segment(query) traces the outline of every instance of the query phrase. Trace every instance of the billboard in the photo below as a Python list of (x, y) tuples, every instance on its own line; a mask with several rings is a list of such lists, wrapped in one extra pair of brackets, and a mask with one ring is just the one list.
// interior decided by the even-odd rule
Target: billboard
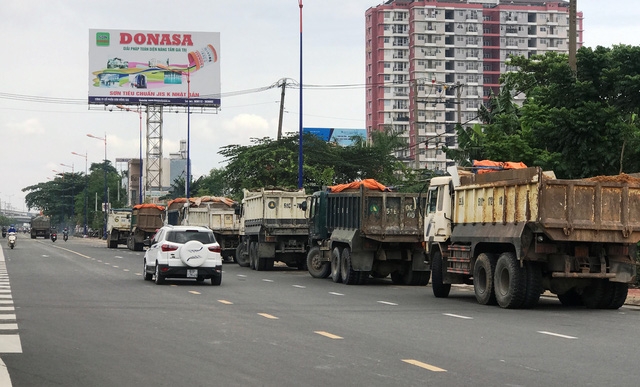
[(89, 29), (89, 85), (88, 100), (89, 104), (150, 105), (220, 107), (220, 34), (215, 32), (183, 32)]
[(367, 137), (366, 129), (350, 129), (328, 128), (303, 128), (303, 133), (311, 133), (319, 137), (325, 141), (336, 143), (341, 146), (348, 146), (353, 145), (353, 137), (360, 137), (366, 142)]

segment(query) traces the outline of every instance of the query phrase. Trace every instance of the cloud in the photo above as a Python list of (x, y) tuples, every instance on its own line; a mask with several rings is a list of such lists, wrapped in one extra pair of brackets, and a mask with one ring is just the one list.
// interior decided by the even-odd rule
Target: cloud
[(45, 131), (43, 126), (38, 119), (34, 118), (30, 118), (21, 122), (11, 123), (7, 123), (6, 125), (9, 132), (10, 133), (21, 136), (26, 135), (41, 134)]

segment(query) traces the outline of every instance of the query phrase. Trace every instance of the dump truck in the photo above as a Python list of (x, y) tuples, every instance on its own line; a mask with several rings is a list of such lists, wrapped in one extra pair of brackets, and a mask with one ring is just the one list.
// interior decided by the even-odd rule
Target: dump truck
[(119, 244), (127, 245), (128, 238), (131, 231), (131, 219), (132, 209), (128, 208), (121, 209), (109, 209), (107, 225), (107, 237), (106, 239), (108, 248), (117, 248)]
[(31, 221), (31, 239), (35, 239), (38, 237), (42, 237), (49, 240), (51, 228), (51, 222), (49, 216), (40, 215), (35, 217)]
[(416, 286), (426, 286), (430, 278), (430, 268), (425, 262), (423, 242), (423, 226), (425, 197), (417, 193), (407, 193), (393, 192), (370, 178), (361, 182), (331, 187), (314, 193), (310, 198), (309, 213), (309, 251), (307, 257), (307, 267), (311, 276), (317, 278), (326, 278), (330, 276), (334, 282), (341, 282), (349, 285), (365, 283), (369, 278), (385, 278), (390, 275), (393, 283)]
[(169, 202), (166, 207), (166, 220), (167, 224), (176, 225), (190, 225), (207, 227), (212, 230), (217, 241), (221, 248), (221, 255), (223, 260), (227, 261), (231, 261), (235, 260), (236, 250), (239, 244), (240, 238), (240, 216), (236, 215), (235, 207), (239, 204), (235, 201), (226, 197), (208, 196), (189, 198), (189, 206), (186, 198), (178, 198)]
[(163, 226), (164, 220), (165, 206), (149, 203), (147, 204), (138, 204), (133, 207), (131, 219), (131, 230), (127, 240), (127, 246), (129, 250), (136, 251), (143, 251), (144, 240), (153, 236), (157, 230)]
[(432, 273), (432, 286), (435, 297), (443, 298), (449, 295), (451, 284), (472, 284), (479, 304), (497, 304), (503, 308), (530, 308), (535, 306), (544, 290), (554, 293), (563, 305), (583, 305), (589, 308), (617, 309), (624, 304), (629, 286), (636, 278), (636, 245), (640, 238), (640, 180), (626, 175), (567, 180), (557, 179), (554, 173), (536, 168), (513, 169), (479, 174), (461, 174), (455, 168), (448, 170), (452, 175), (432, 178), (429, 185), (425, 233), (425, 246)]
[(283, 262), (290, 267), (296, 267), (301, 270), (306, 270), (306, 258), (308, 238), (308, 227), (305, 213), (306, 205), (306, 194), (304, 189), (293, 191), (263, 188), (258, 191), (243, 190), (244, 196), (241, 206), (237, 210), (237, 214), (241, 215), (240, 226), (240, 243), (236, 250), (236, 261), (240, 266), (247, 267), (260, 271), (272, 269), (275, 261)]

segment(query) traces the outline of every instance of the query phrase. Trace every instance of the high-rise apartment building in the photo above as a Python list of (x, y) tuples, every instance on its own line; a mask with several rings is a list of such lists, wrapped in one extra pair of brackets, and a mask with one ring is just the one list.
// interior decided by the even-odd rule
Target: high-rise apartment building
[[(366, 123), (368, 133), (388, 128), (406, 139), (407, 147), (396, 155), (414, 168), (441, 170), (454, 163), (441, 151), (443, 145), (453, 148), (457, 147), (456, 124), (471, 125), (477, 121), (478, 106), (488, 101), (490, 94), (499, 92), (499, 78), (501, 74), (513, 70), (505, 63), (510, 55), (529, 56), (550, 52), (569, 53), (569, 2), (542, 0), (390, 0), (366, 11)], [(578, 11), (576, 45), (582, 46), (582, 13)]]

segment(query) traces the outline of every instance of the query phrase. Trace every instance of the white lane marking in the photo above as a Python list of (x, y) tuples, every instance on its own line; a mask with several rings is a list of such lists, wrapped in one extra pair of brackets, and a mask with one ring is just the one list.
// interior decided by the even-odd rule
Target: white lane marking
[(17, 323), (3, 323), (1, 324), (0, 325), (0, 330), (17, 330), (18, 328), (18, 327)]
[(124, 258), (120, 256), (116, 256), (113, 258), (122, 259)]
[(331, 339), (335, 339), (340, 340), (344, 338), (324, 331), (314, 331), (314, 333), (318, 334)]
[(6, 366), (2, 360), (0, 358), (0, 385), (10, 387), (12, 386), (11, 380)]
[(329, 292), (329, 294), (339, 296), (344, 296), (344, 294), (335, 292)]
[(18, 334), (12, 334), (10, 335), (0, 335), (0, 353), (22, 353), (22, 350), (20, 338)]
[(294, 287), (303, 289), (307, 287), (306, 286), (298, 285), (291, 285)]
[(546, 331), (537, 331), (537, 333), (539, 333), (552, 336), (569, 339), (577, 339), (577, 337), (560, 334)]
[(262, 281), (267, 282), (275, 282), (273, 280), (269, 279), (262, 279)]
[(403, 362), (417, 366), (434, 372), (447, 372), (446, 370), (429, 364), (425, 363), (412, 359), (402, 359)]
[(49, 257), (49, 255), (42, 255), (42, 257)]
[(131, 270), (127, 269), (123, 269), (124, 272), (128, 272)]
[(376, 301), (379, 303), (387, 305), (395, 306), (399, 305), (397, 303), (382, 301)]
[(279, 319), (278, 317), (265, 313), (258, 313), (258, 315), (259, 315), (266, 318), (271, 319)]
[(115, 265), (111, 267), (118, 268), (120, 267)]
[(15, 308), (12, 306), (0, 306), (0, 311), (15, 311)]
[(443, 313), (443, 315), (447, 316), (452, 317), (463, 319), (473, 319), (473, 317), (459, 315), (447, 313)]
[(245, 278), (248, 276), (241, 274), (237, 275), (237, 277), (240, 277)]
[(0, 314), (0, 320), (16, 320), (16, 315), (14, 314)]
[(218, 302), (219, 302), (226, 305), (232, 305), (233, 303), (229, 301), (225, 300), (218, 300)]
[[(135, 273), (135, 275), (139, 276), (143, 275), (140, 273)], [(127, 271), (126, 269), (125, 271)]]
[(200, 295), (202, 293), (195, 291), (189, 291), (189, 293), (196, 295)]
[(10, 294), (6, 295), (8, 294), (0, 294), (0, 299), (10, 299), (12, 298)]
[(0, 304), (13, 304), (13, 300), (0, 300)]

